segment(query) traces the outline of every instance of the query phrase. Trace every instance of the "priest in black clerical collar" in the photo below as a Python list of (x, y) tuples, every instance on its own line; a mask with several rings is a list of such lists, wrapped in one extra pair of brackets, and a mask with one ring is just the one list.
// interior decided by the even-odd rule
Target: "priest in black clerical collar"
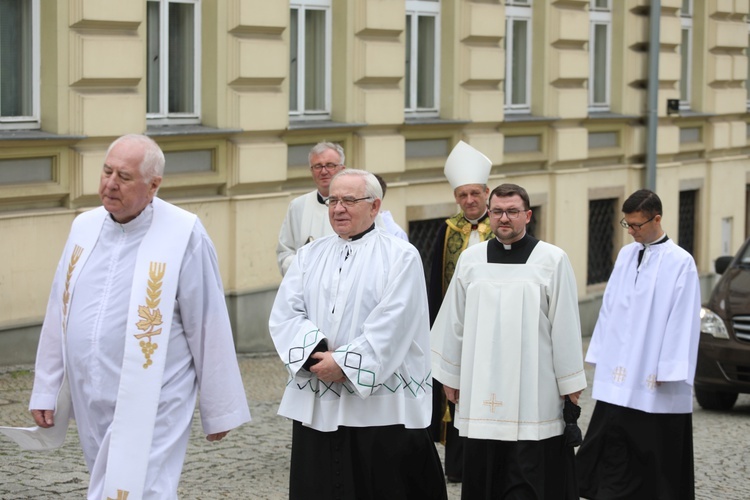
[(489, 213), (490, 217), (490, 224), (495, 238), (489, 241), (487, 248), (488, 263), (521, 264), (526, 262), (539, 240), (526, 233), (526, 227), (531, 219), (531, 211), (525, 190), (523, 193), (514, 192), (507, 195), (491, 197)]
[[(564, 438), (563, 395), (575, 405), (586, 383), (582, 353), (576, 284), (572, 268), (565, 252), (556, 246), (538, 240), (525, 232), (532, 215), (528, 193), (516, 184), (502, 184), (490, 192), (489, 199), (490, 224), (494, 238), (467, 249), (462, 253), (431, 332), (433, 379), (442, 383), (447, 399), (458, 406), (455, 415), (455, 426), (466, 439), (463, 460), (462, 495), (471, 498), (500, 498), (513, 488), (522, 489), (537, 498), (578, 499), (575, 483), (573, 447)], [(557, 466), (544, 468), (545, 461)]]

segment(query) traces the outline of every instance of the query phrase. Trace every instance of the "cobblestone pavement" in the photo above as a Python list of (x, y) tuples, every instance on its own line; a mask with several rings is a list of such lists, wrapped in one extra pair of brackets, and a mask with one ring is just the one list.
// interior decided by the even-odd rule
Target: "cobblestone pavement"
[[(233, 431), (220, 443), (210, 443), (205, 440), (196, 417), (179, 489), (180, 499), (282, 499), (287, 497), (288, 471), (291, 441), (291, 422), (276, 415), (286, 376), (280, 361), (274, 356), (255, 356), (241, 355), (239, 359), (253, 418), (251, 423)], [(741, 395), (733, 411), (722, 413), (704, 411), (696, 405), (694, 420), (696, 494), (699, 499), (743, 500), (750, 498), (750, 483), (746, 479), (750, 470), (750, 449), (747, 444), (750, 433), (750, 395)], [(20, 499), (85, 498), (88, 477), (75, 430), (72, 425), (65, 444), (61, 449), (47, 453), (20, 452), (15, 444), (0, 435), (0, 500)], [(33, 379), (30, 366), (0, 367), (0, 425), (31, 426), (31, 419), (26, 409)], [(581, 399), (583, 408), (581, 422), (584, 432), (593, 409), (593, 402), (586, 391)], [(449, 484), (449, 499), (460, 499), (460, 485)], [(442, 456), (442, 446), (438, 444), (438, 449)]]

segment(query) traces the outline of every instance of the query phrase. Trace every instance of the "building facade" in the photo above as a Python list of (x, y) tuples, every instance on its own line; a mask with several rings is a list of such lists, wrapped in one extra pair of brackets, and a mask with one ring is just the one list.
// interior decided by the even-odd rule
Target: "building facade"
[(648, 78), (658, 79), (656, 190), (664, 202), (664, 225), (669, 235), (693, 254), (708, 289), (716, 257), (734, 252), (749, 234), (750, 179), (749, 0), (660, 0), (658, 75), (648, 74), (650, 0), (130, 0), (7, 0), (0, 3), (0, 305), (0, 364), (32, 361), (53, 274), (73, 217), (97, 205), (99, 173), (109, 142), (125, 133), (147, 133), (160, 144), (168, 159), (160, 196), (199, 215), (216, 245), (239, 352), (271, 351), (266, 322), (280, 279), (273, 250), (289, 200), (313, 188), (306, 159), (310, 146), (325, 139), (343, 144), (348, 165), (381, 174), (390, 184), (385, 204), (426, 258), (436, 226), (458, 210), (441, 167), (454, 144), (462, 139), (484, 152), (493, 162), (489, 187), (511, 181), (528, 188), (534, 210), (533, 233), (568, 252), (577, 278), (585, 334), (590, 333), (617, 250), (630, 239), (618, 223), (623, 198), (645, 185)]

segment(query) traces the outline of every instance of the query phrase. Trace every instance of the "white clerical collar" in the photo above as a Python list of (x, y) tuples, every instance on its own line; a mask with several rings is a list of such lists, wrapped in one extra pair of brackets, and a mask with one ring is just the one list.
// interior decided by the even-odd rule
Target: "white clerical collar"
[(153, 204), (149, 203), (140, 214), (139, 214), (132, 220), (123, 224), (116, 221), (111, 214), (106, 218), (110, 221), (119, 229), (124, 233), (126, 233), (134, 231), (146, 224), (150, 224), (153, 216)]
[(487, 214), (487, 211), (485, 211), (479, 218), (475, 219), (470, 219), (464, 215), (464, 218), (468, 221), (474, 226), (478, 225), (479, 222), (484, 219)]

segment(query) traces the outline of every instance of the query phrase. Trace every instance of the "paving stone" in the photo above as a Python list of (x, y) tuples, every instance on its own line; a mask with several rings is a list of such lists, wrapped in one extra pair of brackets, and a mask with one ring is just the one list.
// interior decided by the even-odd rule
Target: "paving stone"
[[(201, 428), (197, 410), (179, 489), (180, 498), (201, 500), (250, 499), (287, 499), (291, 445), (291, 422), (275, 414), (286, 383), (286, 370), (275, 355), (240, 355), (238, 359), (253, 417), (252, 422), (233, 431), (220, 443), (207, 442)], [(741, 395), (732, 412), (711, 412), (703, 410), (695, 403), (693, 422), (694, 431), (696, 498), (706, 500), (720, 499), (750, 499), (750, 483), (746, 479), (750, 470), (750, 449), (747, 445), (747, 437), (750, 433), (750, 395)], [(88, 475), (83, 459), (76, 430), (72, 425), (63, 448), (52, 452), (36, 453), (22, 451), (5, 437), (0, 437), (0, 500), (35, 499), (84, 499), (88, 481)], [(27, 409), (33, 379), (32, 366), (0, 367), (0, 424), (31, 426), (32, 421)], [(581, 398), (582, 412), (580, 421), (583, 431), (587, 427), (594, 404), (587, 389)], [(449, 499), (460, 499), (460, 484), (448, 484)], [(587, 367), (587, 375), (590, 384), (593, 370)], [(437, 445), (439, 454), (443, 456), (443, 445)]]

